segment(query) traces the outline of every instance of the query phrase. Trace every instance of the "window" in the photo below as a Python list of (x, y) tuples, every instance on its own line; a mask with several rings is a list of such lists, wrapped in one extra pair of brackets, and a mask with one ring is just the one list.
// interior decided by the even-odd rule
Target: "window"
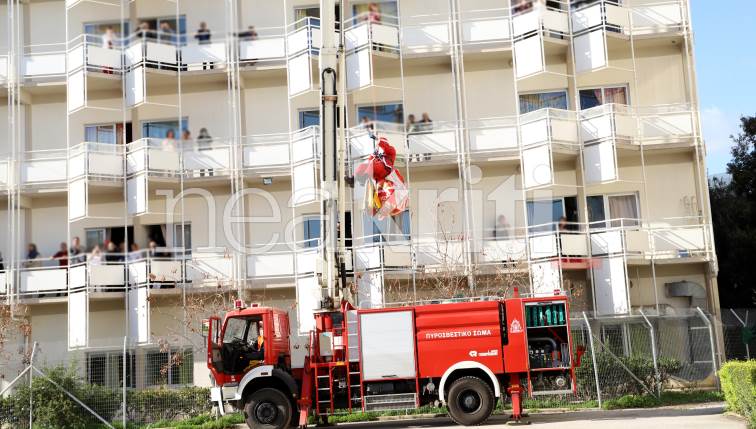
[[(88, 353), (86, 357), (86, 373), (87, 381), (91, 384), (95, 384), (115, 388), (123, 387), (123, 352), (119, 351), (112, 352), (104, 352)], [(126, 373), (126, 387), (135, 387), (135, 371), (136, 365), (133, 352), (128, 352), (126, 355), (127, 362)]]
[(320, 111), (317, 109), (310, 109), (306, 110), (299, 110), (299, 129), (305, 128), (311, 126), (315, 126), (320, 125)]
[[(527, 202), (528, 227), (538, 226), (535, 228), (531, 228), (530, 232), (539, 232), (555, 230), (561, 217), (565, 216), (568, 222), (573, 223), (578, 222), (577, 197), (566, 197), (552, 200), (539, 200)], [(566, 229), (574, 229), (574, 225), (568, 225)]]
[(112, 144), (116, 144), (116, 129), (115, 124), (109, 124), (107, 125), (89, 125), (85, 126), (85, 141), (90, 142)]
[[(592, 228), (604, 228), (608, 226), (614, 227), (627, 226), (637, 226), (639, 216), (638, 201), (637, 194), (623, 194), (621, 195), (605, 195), (591, 196), (587, 197), (587, 203), (590, 226)], [(605, 222), (609, 219), (610, 223)]]
[(309, 216), (306, 216), (303, 221), (303, 246), (306, 248), (313, 248), (318, 246), (321, 235), (321, 221), (319, 215), (313, 215)]
[(550, 92), (527, 94), (522, 94), (519, 96), (520, 104), (520, 113), (523, 114), (541, 109), (548, 108), (562, 109), (565, 110), (568, 108), (567, 97), (567, 91), (556, 91), (554, 92)]
[(403, 105), (400, 103), (395, 103), (393, 104), (374, 105), (362, 106), (358, 106), (357, 111), (357, 123), (361, 122), (365, 118), (373, 122), (377, 121), (404, 124), (403, 111)]
[(106, 239), (106, 228), (96, 228), (94, 229), (85, 229), (85, 244), (87, 251), (91, 251), (95, 246), (99, 246), (102, 248), (104, 243)]
[[(108, 21), (99, 22), (84, 23), (84, 33), (88, 35), (93, 35), (98, 36), (103, 35), (108, 27), (112, 27), (115, 33), (117, 38), (122, 38), (129, 34), (130, 34), (130, 22)], [(121, 26), (122, 24), (125, 31), (121, 31)]]
[(373, 3), (377, 4), (380, 21), (381, 22), (392, 24), (397, 24), (398, 10), (397, 1), (384, 1), (382, 2), (368, 2), (352, 5), (352, 10), (353, 16), (364, 15), (360, 18), (366, 19), (367, 13), (369, 10), (369, 5)]
[(142, 138), (156, 138), (161, 139), (165, 138), (168, 131), (174, 131), (174, 138), (178, 140), (180, 138), (182, 130), (188, 129), (188, 119), (183, 118), (180, 126), (178, 120), (154, 121), (146, 121), (142, 123)]
[(144, 384), (146, 387), (164, 385), (188, 385), (193, 383), (193, 353), (191, 349), (173, 349), (169, 351), (149, 351), (144, 354)]
[(601, 105), (610, 103), (628, 105), (627, 89), (626, 85), (617, 87), (612, 87), (589, 89), (584, 89), (579, 91), (580, 99), (581, 109), (587, 109)]
[[(307, 21), (303, 20), (306, 18), (315, 18), (310, 21), (314, 24), (319, 24), (320, 12), (320, 8), (317, 4), (313, 6), (295, 7), (294, 12), (294, 20), (296, 24), (297, 29), (307, 25)], [(337, 29), (340, 15), (340, 9), (337, 4), (335, 7), (335, 13), (337, 24)]]
[(182, 248), (188, 252), (190, 252), (192, 248), (191, 231), (191, 224), (184, 223), (184, 225), (178, 224), (174, 224), (173, 246), (176, 248)]
[[(186, 44), (186, 19), (184, 15), (178, 17), (178, 24), (175, 16), (165, 17), (139, 19), (140, 23), (145, 22), (149, 27), (149, 29), (161, 32), (159, 35), (160, 40), (164, 41), (177, 42), (181, 44)], [(162, 32), (161, 27), (165, 22), (175, 34), (173, 35)]]

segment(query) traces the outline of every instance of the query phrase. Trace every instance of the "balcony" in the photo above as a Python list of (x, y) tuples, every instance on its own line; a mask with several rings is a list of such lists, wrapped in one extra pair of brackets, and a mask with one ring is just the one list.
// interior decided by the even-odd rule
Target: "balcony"
[[(398, 157), (403, 157), (407, 155), (407, 139), (403, 124), (379, 121), (370, 122), (369, 128), (363, 125), (356, 126), (349, 129), (350, 155), (352, 160), (360, 160), (373, 153), (376, 148), (377, 138), (385, 137), (391, 145), (396, 148)], [(374, 140), (373, 136), (377, 137)]]
[(419, 124), (408, 130), (407, 137), (408, 151), (409, 161), (416, 164), (417, 166), (448, 161), (456, 158), (458, 149), (458, 136), (459, 130), (457, 122), (434, 122), (431, 124)]
[(24, 54), (22, 68), (22, 74), (27, 84), (28, 83), (55, 82), (64, 83), (66, 72), (66, 48), (64, 43), (51, 44), (31, 45), (24, 47)]
[(287, 27), (286, 44), (286, 49), (289, 97), (292, 97), (316, 90), (319, 79), (315, 62), (318, 58), (319, 49), (322, 43), (321, 38), (320, 22), (319, 18), (306, 17), (294, 23)]
[(11, 175), (12, 167), (11, 160), (3, 156), (0, 160), (0, 190), (7, 190), (11, 187), (12, 183)]
[(181, 152), (179, 146), (179, 142), (175, 140), (164, 140), (152, 138), (143, 138), (128, 144), (126, 149), (127, 167), (127, 175), (133, 175), (146, 174), (158, 176), (177, 176), (181, 170)]
[(292, 201), (295, 206), (308, 204), (318, 201), (318, 196), (319, 182), (317, 175), (319, 161), (321, 149), (320, 132), (320, 127), (313, 126), (296, 131), (292, 134), (291, 139), (292, 185)]
[[(345, 30), (346, 52), (346, 66), (347, 74), (346, 79), (347, 91), (357, 91), (368, 87), (375, 86), (381, 75), (395, 76), (401, 72), (399, 41), (399, 30), (396, 17), (384, 16), (381, 22), (370, 22), (366, 13), (352, 18), (348, 23)], [(381, 90), (386, 91), (386, 87), (382, 85)], [(400, 92), (400, 87), (394, 89)]]
[(403, 56), (412, 57), (420, 57), (439, 54), (448, 55), (451, 47), (451, 32), (448, 15), (428, 15), (412, 17), (403, 20), (401, 28), (401, 48)]
[(474, 159), (485, 159), (491, 157), (515, 157), (519, 159), (519, 151), (517, 117), (501, 117), (499, 118), (488, 118), (468, 121), (467, 126), (469, 141), (469, 149)]
[(229, 141), (224, 139), (214, 138), (209, 140), (197, 141), (181, 141), (181, 153), (183, 170), (186, 178), (202, 178), (206, 180), (213, 177), (222, 176), (229, 176), (231, 168), (231, 153), (232, 149)]
[(281, 27), (264, 28), (256, 29), (257, 37), (246, 37), (242, 35), (238, 38), (239, 61), (241, 65), (252, 67), (266, 67), (284, 65), (287, 58), (285, 29)]
[(100, 181), (122, 181), (124, 174), (124, 149), (121, 145), (85, 142), (71, 148), (68, 153), (68, 178), (73, 179), (86, 178), (91, 180)]
[(465, 11), (461, 13), (460, 24), (462, 32), (462, 42), (465, 53), (472, 52), (478, 52), (509, 48), (511, 47), (512, 36), (509, 9), (496, 9)]
[(61, 150), (42, 150), (30, 151), (25, 153), (21, 162), (21, 183), (24, 188), (28, 190), (51, 189), (57, 189), (64, 190), (67, 177), (67, 150), (63, 149)]
[(562, 5), (558, 8), (549, 7), (539, 2), (522, 8), (513, 8), (512, 23), (513, 51), (515, 75), (516, 79), (524, 79), (545, 73), (560, 74), (560, 65), (564, 63), (568, 50), (567, 38), (570, 34), (568, 14), (566, 10), (566, 5)]
[(526, 189), (533, 189), (548, 186), (559, 185), (555, 172), (555, 164), (560, 161), (573, 159), (577, 156), (579, 149), (577, 130), (577, 118), (574, 112), (550, 108), (539, 110), (521, 115), (519, 120), (520, 124), (519, 131), (522, 150), (522, 168), (524, 185)]
[(291, 175), (290, 162), (290, 137), (289, 133), (273, 133), (275, 134), (256, 135), (243, 137), (242, 141), (243, 147), (243, 167), (249, 174), (257, 176), (287, 176)]

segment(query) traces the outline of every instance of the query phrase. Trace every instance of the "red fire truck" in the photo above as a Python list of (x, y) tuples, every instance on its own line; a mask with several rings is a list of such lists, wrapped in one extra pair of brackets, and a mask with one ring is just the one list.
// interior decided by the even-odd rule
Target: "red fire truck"
[(452, 419), (460, 425), (478, 425), (490, 416), (498, 400), (511, 400), (513, 420), (522, 417), (521, 399), (526, 392), (531, 395), (569, 393), (576, 389), (570, 334), (568, 301), (564, 295), (547, 297), (482, 300), (377, 309), (355, 309), (345, 302), (339, 309), (315, 313), (315, 330), (311, 331), (303, 368), (293, 368), (289, 320), (284, 310), (254, 306), (245, 309), (241, 304), (222, 319), (216, 317), (209, 319), (207, 363), (216, 386), (212, 390), (213, 400), (223, 407), (226, 402), (243, 411), (249, 428), (282, 428), (292, 425), (305, 426), (310, 414), (320, 419), (342, 412), (412, 409), (428, 404), (445, 404)]

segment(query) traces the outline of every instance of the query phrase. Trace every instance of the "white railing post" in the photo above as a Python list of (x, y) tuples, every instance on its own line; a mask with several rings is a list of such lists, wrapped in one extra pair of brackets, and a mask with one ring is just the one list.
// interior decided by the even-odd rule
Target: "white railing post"
[(652, 356), (656, 382), (655, 383), (657, 390), (657, 396), (661, 396), (661, 377), (659, 372), (657, 356), (656, 340), (655, 337), (654, 328), (650, 321), (642, 310), (639, 311), (645, 322), (648, 326), (650, 334), (651, 345), (652, 351)]
[(131, 365), (129, 361), (128, 363), (127, 348), (128, 335), (126, 335), (123, 340), (122, 381), (122, 424), (124, 429), (128, 428), (127, 427), (127, 385), (127, 367)]
[(601, 408), (602, 404), (601, 390), (600, 388), (598, 372), (596, 356), (593, 339), (593, 335), (591, 327), (585, 311), (583, 311), (582, 314), (587, 327), (592, 360), (594, 376), (596, 385), (597, 398), (598, 402), (598, 407)]
[(713, 326), (711, 322), (706, 315), (701, 309), (700, 307), (696, 307), (696, 310), (707, 326), (709, 334), (709, 339), (711, 351), (712, 365), (713, 373), (718, 389), (721, 389), (720, 383), (719, 379), (717, 375), (717, 369), (716, 352), (714, 338)]

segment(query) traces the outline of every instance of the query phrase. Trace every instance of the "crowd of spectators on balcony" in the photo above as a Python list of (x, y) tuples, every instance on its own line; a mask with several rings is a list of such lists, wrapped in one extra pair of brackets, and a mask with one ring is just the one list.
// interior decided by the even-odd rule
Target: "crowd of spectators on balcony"
[(409, 114), (408, 117), (406, 127), (406, 132), (409, 134), (413, 134), (429, 132), (433, 129), (433, 122), (428, 113), (427, 112), (423, 112), (419, 121), (416, 120), (416, 116), (413, 114)]

